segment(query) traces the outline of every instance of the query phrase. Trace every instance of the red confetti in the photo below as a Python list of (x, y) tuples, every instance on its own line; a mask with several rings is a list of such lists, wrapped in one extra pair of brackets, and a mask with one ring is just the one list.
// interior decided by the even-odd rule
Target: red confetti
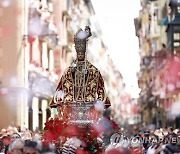
[(31, 45), (36, 39), (36, 37), (34, 36), (28, 36), (28, 40)]
[(43, 136), (43, 140), (46, 141), (52, 142), (56, 140), (57, 140), (57, 136), (52, 132), (50, 131), (46, 131), (48, 132), (45, 132)]

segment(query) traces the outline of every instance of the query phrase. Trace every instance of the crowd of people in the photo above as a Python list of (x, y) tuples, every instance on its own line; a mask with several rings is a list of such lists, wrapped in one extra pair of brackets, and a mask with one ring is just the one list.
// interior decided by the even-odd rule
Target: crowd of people
[(53, 144), (48, 143), (47, 145), (43, 144), (43, 142), (41, 138), (42, 137), (42, 133), (39, 131), (35, 131), (33, 132), (27, 129), (21, 131), (18, 128), (9, 126), (7, 129), (2, 129), (0, 133), (0, 153), (11, 154), (29, 154), (48, 153), (55, 153), (55, 148), (53, 145)]
[[(109, 145), (106, 149), (107, 154), (113, 153), (111, 154), (122, 154), (126, 153), (141, 154), (167, 154), (180, 153), (180, 133), (179, 129), (174, 129), (171, 127), (167, 127), (153, 130), (151, 129), (145, 128), (147, 129), (141, 129), (142, 127), (140, 129), (136, 129), (130, 132), (124, 131), (127, 133), (123, 134), (121, 131), (119, 136), (119, 134), (113, 137), (114, 142)], [(109, 151), (110, 153), (107, 152)]]
[[(110, 136), (108, 144), (104, 145), (102, 137), (102, 150), (94, 152), (98, 154), (102, 153), (109, 154), (145, 154), (143, 153), (150, 154), (176, 154), (180, 153), (180, 129), (174, 129), (171, 127), (167, 128), (156, 129), (153, 131), (147, 128), (146, 130), (134, 129), (130, 132), (125, 129), (120, 129)], [(2, 129), (0, 133), (0, 153), (11, 154), (37, 154), (41, 153), (44, 154), (67, 153), (88, 154), (93, 152), (88, 152), (84, 150), (81, 146), (81, 141), (75, 137), (70, 138), (64, 143), (65, 147), (59, 150), (54, 143), (50, 142), (44, 142), (41, 131), (34, 131), (34, 132), (27, 130), (21, 131), (14, 127), (9, 126), (7, 129)]]

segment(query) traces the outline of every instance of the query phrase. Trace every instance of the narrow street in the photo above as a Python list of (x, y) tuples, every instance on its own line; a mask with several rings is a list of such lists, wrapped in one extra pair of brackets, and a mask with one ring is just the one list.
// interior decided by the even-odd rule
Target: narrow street
[(14, 0), (0, 0), (0, 116), (0, 154), (108, 154), (180, 154), (180, 4), (179, 0), (138, 0), (134, 1), (128, 0), (124, 1), (112, 0)]

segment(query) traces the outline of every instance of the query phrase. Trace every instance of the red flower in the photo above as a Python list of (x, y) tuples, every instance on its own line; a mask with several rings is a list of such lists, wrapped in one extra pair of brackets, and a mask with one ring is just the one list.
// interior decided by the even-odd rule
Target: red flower
[(118, 125), (113, 121), (111, 125), (113, 129), (118, 130), (120, 129)]
[(97, 138), (101, 133), (101, 131), (100, 131), (95, 127), (94, 127), (90, 129), (91, 136), (95, 138)]
[(104, 154), (103, 150), (102, 149), (98, 149), (97, 154)]
[(81, 133), (78, 132), (80, 132), (77, 127), (73, 125), (71, 125), (67, 126), (64, 130), (63, 135), (70, 137), (75, 136), (79, 136), (77, 135)]
[(45, 128), (43, 129), (48, 130), (53, 130), (53, 121), (51, 120), (45, 123)]
[(44, 128), (46, 131), (43, 136), (44, 141), (45, 140), (46, 140), (50, 141), (48, 142), (57, 141), (60, 136), (62, 136), (63, 132), (63, 128), (64, 129), (66, 125), (65, 122), (62, 121), (56, 118), (56, 119), (53, 120), (53, 119), (50, 120), (45, 123), (45, 128)]
[(90, 154), (90, 153), (80, 148), (79, 147), (76, 151), (76, 154)]
[(57, 134), (61, 134), (63, 129), (63, 125), (61, 124), (59, 125), (55, 125), (55, 130)]
[(110, 150), (109, 150), (105, 153), (108, 154), (122, 154), (124, 153), (116, 149), (112, 149)]
[(46, 143), (47, 141), (52, 142), (56, 140), (57, 140), (58, 136), (53, 132), (49, 131), (46, 131), (43, 136), (43, 139)]

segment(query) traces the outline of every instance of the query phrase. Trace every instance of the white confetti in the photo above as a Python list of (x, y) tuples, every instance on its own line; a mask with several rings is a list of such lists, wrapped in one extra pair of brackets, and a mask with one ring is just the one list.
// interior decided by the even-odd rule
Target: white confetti
[(79, 39), (83, 39), (87, 38), (88, 35), (89, 34), (83, 31), (80, 31), (77, 35), (78, 40)]
[(103, 111), (104, 109), (104, 103), (101, 101), (96, 101), (96, 104), (95, 102), (94, 106), (97, 111)]
[(3, 0), (1, 3), (2, 8), (3, 7), (7, 7), (10, 6), (10, 2), (11, 4), (10, 0)]

